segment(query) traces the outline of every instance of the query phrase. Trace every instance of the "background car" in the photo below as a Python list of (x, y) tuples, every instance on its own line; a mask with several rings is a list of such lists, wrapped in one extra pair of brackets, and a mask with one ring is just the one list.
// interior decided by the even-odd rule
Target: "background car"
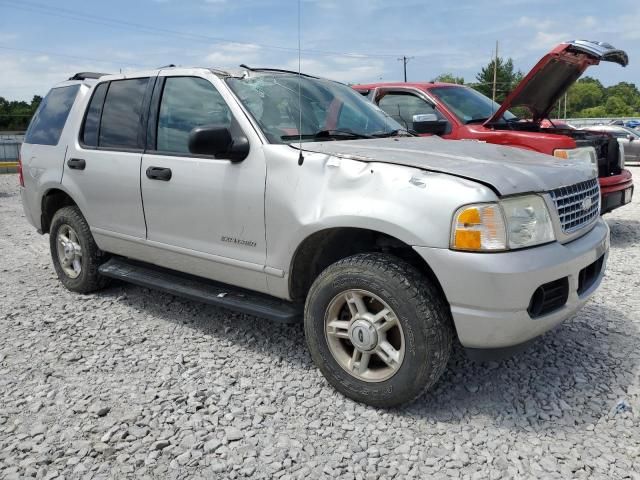
[(625, 163), (640, 163), (640, 132), (632, 128), (623, 126), (613, 125), (597, 125), (595, 126), (590, 126), (583, 129), (590, 132), (607, 133), (614, 136), (624, 148), (624, 153)]
[[(633, 193), (632, 173), (624, 167), (624, 157), (617, 141), (609, 134), (579, 130), (557, 125), (545, 127), (542, 122), (547, 119), (558, 101), (578, 78), (591, 66), (598, 65), (601, 61), (612, 62), (625, 67), (628, 63), (627, 53), (606, 43), (576, 40), (559, 44), (541, 59), (500, 105), (476, 90), (464, 85), (435, 82), (404, 82), (361, 84), (353, 87), (402, 125), (422, 135), (438, 135), (446, 139), (468, 139), (532, 150), (565, 159), (579, 159), (585, 162), (597, 162), (602, 200), (602, 214), (631, 202)], [(526, 109), (531, 117), (527, 120), (519, 119), (509, 108)]]

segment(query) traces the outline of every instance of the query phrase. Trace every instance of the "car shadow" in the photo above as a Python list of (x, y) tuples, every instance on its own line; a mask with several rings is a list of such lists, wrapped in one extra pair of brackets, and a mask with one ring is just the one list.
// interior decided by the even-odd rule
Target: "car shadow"
[[(625, 391), (633, 381), (633, 372), (638, 369), (637, 357), (628, 353), (637, 349), (639, 336), (619, 328), (627, 319), (623, 313), (592, 301), (575, 316), (560, 327), (544, 335), (523, 352), (498, 362), (475, 363), (468, 358), (459, 343), (455, 347), (445, 373), (432, 390), (407, 407), (390, 410), (390, 414), (426, 419), (434, 422), (457, 423), (468, 417), (480, 417), (503, 428), (553, 429), (561, 425), (594, 424), (609, 412), (616, 401), (610, 398), (611, 392)], [(119, 283), (95, 295), (124, 302), (147, 317), (195, 329), (214, 338), (221, 344), (231, 343), (239, 348), (249, 348), (269, 357), (268, 363), (275, 365), (286, 363), (292, 368), (311, 371), (322, 387), (331, 388), (317, 373), (306, 347), (302, 324), (284, 325), (176, 297), (144, 288)]]
[(616, 405), (617, 398), (611, 399), (612, 392), (626, 392), (639, 366), (637, 356), (629, 354), (636, 351), (639, 337), (636, 332), (632, 335), (623, 326), (633, 325), (622, 312), (592, 301), (577, 314), (558, 328), (542, 336), (524, 351), (498, 362), (475, 363), (467, 358), (463, 348), (457, 343), (445, 373), (438, 384), (420, 400), (405, 410), (406, 415), (425, 417), (442, 422), (455, 422), (464, 416), (481, 416), (501, 427), (514, 428), (554, 429), (562, 425), (570, 426), (594, 424)]
[(640, 245), (640, 221), (632, 219), (619, 219), (606, 219), (611, 231), (611, 248), (622, 248)]

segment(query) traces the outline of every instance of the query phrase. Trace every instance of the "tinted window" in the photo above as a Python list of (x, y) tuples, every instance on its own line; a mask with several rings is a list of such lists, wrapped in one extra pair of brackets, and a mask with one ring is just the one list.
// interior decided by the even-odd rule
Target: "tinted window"
[(65, 87), (55, 88), (51, 90), (41, 103), (34, 116), (27, 131), (25, 138), (25, 143), (48, 145), (57, 145), (69, 113), (79, 89), (79, 85), (74, 85)]
[(157, 150), (166, 152), (189, 153), (188, 144), (189, 134), (193, 128), (204, 125), (217, 125), (223, 127), (229, 127), (231, 123), (231, 113), (226, 103), (220, 94), (210, 82), (202, 78), (190, 77), (168, 77), (165, 84), (159, 112), (157, 136)]
[(434, 109), (432, 105), (425, 100), (411, 93), (405, 92), (387, 93), (379, 102), (379, 107), (397, 121), (408, 129), (413, 129), (413, 115), (432, 114), (436, 115), (440, 119), (444, 119), (438, 111)]
[(99, 139), (99, 146), (103, 147), (128, 148), (139, 148), (138, 137), (143, 100), (149, 78), (142, 78), (138, 79), (122, 80), (110, 82), (103, 108)]
[(83, 143), (88, 146), (98, 146), (98, 137), (100, 117), (108, 84), (106, 83), (102, 83), (97, 86), (94, 92), (88, 108), (84, 124), (82, 138)]

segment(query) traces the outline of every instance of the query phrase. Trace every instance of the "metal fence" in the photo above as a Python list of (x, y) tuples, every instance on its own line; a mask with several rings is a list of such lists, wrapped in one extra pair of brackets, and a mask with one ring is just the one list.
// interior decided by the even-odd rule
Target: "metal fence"
[(0, 132), (0, 173), (12, 173), (16, 171), (20, 147), (24, 139), (24, 132)]
[(24, 134), (21, 132), (0, 132), (0, 162), (17, 162), (20, 147), (24, 139)]
[(626, 122), (632, 120), (639, 120), (639, 117), (611, 117), (607, 118), (576, 118), (558, 119), (555, 121), (563, 122), (574, 126), (578, 128), (595, 125), (599, 125), (608, 124), (614, 120), (620, 120)]

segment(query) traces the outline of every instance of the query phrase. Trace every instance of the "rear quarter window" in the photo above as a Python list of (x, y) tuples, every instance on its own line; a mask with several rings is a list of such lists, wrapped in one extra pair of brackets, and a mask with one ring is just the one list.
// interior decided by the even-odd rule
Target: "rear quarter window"
[(25, 136), (25, 143), (45, 145), (57, 145), (60, 139), (61, 134), (80, 86), (78, 85), (71, 85), (73, 86), (60, 87), (52, 89), (43, 100), (37, 110), (29, 126)]

